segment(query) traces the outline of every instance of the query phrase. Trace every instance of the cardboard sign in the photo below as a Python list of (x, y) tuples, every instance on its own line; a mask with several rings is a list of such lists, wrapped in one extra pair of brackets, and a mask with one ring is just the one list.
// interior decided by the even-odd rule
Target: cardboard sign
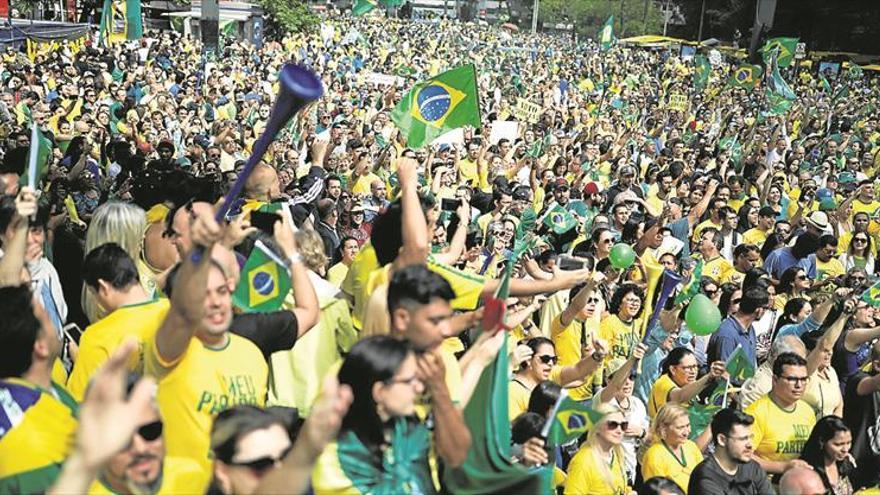
[(668, 101), (668, 108), (673, 110), (680, 111), (684, 112), (687, 107), (687, 99), (685, 95), (681, 94), (671, 94)]
[(390, 86), (400, 84), (404, 81), (401, 77), (393, 75), (372, 72), (368, 72), (363, 75), (363, 80), (365, 83), (377, 85)]
[(539, 121), (542, 108), (540, 105), (536, 104), (522, 98), (517, 98), (516, 105), (512, 108), (512, 113), (517, 120), (534, 124)]

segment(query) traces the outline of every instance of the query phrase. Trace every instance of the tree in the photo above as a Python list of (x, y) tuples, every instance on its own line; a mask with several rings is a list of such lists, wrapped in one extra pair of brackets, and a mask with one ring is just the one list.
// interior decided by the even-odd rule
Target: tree
[(308, 32), (317, 26), (320, 21), (319, 17), (314, 13), (300, 0), (259, 0), (260, 4), (266, 13), (266, 29), (270, 37), (280, 37), (292, 33)]
[(661, 12), (653, 0), (539, 0), (539, 20), (545, 25), (563, 22), (571, 22), (580, 35), (595, 37), (610, 15), (614, 15), (614, 35), (619, 38), (646, 34), (657, 34), (662, 32), (663, 17)]

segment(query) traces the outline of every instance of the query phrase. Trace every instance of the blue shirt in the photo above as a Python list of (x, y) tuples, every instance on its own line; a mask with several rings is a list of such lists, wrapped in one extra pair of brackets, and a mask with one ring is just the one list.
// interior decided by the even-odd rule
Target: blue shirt
[(774, 341), (779, 339), (784, 336), (789, 335), (793, 335), (800, 338), (803, 334), (814, 331), (820, 328), (821, 322), (816, 321), (812, 316), (810, 316), (802, 322), (797, 324), (788, 324), (781, 327), (774, 338)]
[(779, 280), (781, 279), (783, 273), (789, 268), (796, 265), (799, 260), (792, 253), (791, 247), (786, 246), (773, 250), (768, 256), (764, 263), (764, 268), (774, 279)]
[[(742, 347), (749, 359), (753, 367), (757, 370), (756, 350), (757, 340), (755, 331), (752, 324), (748, 328), (744, 328), (736, 318), (732, 316), (728, 316), (721, 324), (718, 331), (713, 334), (710, 339), (707, 351), (708, 359), (708, 363), (719, 361), (727, 361), (729, 357), (739, 345)], [(742, 384), (731, 380), (731, 384), (740, 385)]]

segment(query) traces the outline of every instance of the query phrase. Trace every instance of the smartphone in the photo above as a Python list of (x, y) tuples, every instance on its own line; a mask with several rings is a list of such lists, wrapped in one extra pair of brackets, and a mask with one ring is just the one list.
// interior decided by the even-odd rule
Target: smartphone
[(250, 221), (251, 225), (270, 235), (274, 235), (274, 226), (276, 222), (281, 222), (282, 220), (281, 216), (276, 213), (269, 213), (258, 211), (251, 211)]
[(572, 271), (579, 270), (585, 268), (585, 261), (580, 259), (565, 255), (563, 255), (558, 257), (557, 264), (561, 270), (566, 271)]
[(461, 203), (459, 199), (454, 199), (443, 198), (441, 201), (441, 211), (456, 211), (459, 207)]
[(64, 326), (62, 330), (66, 338), (72, 341), (78, 345), (83, 332), (80, 328), (76, 323), (71, 323)]

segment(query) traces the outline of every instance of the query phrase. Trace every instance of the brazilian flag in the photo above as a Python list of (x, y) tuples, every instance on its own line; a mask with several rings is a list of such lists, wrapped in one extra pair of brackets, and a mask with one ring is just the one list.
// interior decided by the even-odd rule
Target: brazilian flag
[(795, 93), (783, 78), (779, 70), (778, 57), (776, 53), (772, 53), (769, 60), (768, 69), (770, 71), (770, 77), (767, 83), (768, 89), (771, 92), (787, 100), (792, 100), (796, 99)]
[(557, 204), (544, 215), (542, 223), (549, 228), (556, 234), (564, 234), (577, 226), (577, 221), (571, 213), (563, 207)]
[(143, 37), (143, 25), (140, 0), (104, 0), (99, 33), (99, 43), (113, 43), (125, 40), (136, 40)]
[[(691, 428), (691, 432), (689, 436), (689, 440), (694, 440), (698, 437), (711, 425), (711, 421), (716, 413), (722, 408), (713, 404), (692, 404), (687, 407)], [(723, 390), (724, 383), (719, 385)]]
[(728, 83), (729, 86), (746, 89), (753, 89), (757, 84), (761, 77), (763, 70), (761, 67), (756, 65), (742, 64), (735, 69)]
[(799, 38), (791, 37), (779, 37), (769, 39), (762, 48), (762, 57), (765, 63), (769, 64), (771, 55), (775, 50), (778, 54), (778, 62), (779, 67), (789, 67), (793, 60)]
[(861, 296), (861, 300), (874, 307), (880, 307), (880, 281), (863, 292)]
[(750, 360), (742, 346), (738, 346), (735, 350), (728, 358), (726, 366), (726, 369), (729, 374), (731, 381), (737, 382), (741, 383), (747, 379), (752, 378), (755, 374), (755, 368), (753, 364)]
[(769, 113), (775, 115), (783, 115), (789, 111), (793, 103), (792, 101), (773, 91), (767, 90), (766, 95), (769, 109)]
[(552, 420), (548, 441), (555, 446), (571, 442), (586, 433), (603, 418), (603, 414), (571, 398), (563, 390), (563, 394), (554, 408), (556, 412)]
[[(674, 300), (674, 305), (677, 305), (689, 302), (700, 290), (700, 282), (702, 275), (703, 261), (699, 260), (692, 274), (689, 282), (677, 296)], [(723, 145), (719, 146), (724, 149)]]
[[(35, 122), (32, 126), (29, 154), (28, 167), (22, 175), (20, 181), (20, 185), (31, 185), (36, 187), (47, 168), (47, 165), (52, 153), (52, 141), (44, 136)], [(30, 169), (35, 171), (33, 181), (29, 180)]]
[(242, 271), (242, 275), (233, 295), (233, 303), (239, 308), (246, 312), (269, 312), (278, 310), (291, 289), (291, 276), (284, 262), (271, 249), (258, 239)]
[(704, 55), (697, 55), (695, 59), (694, 84), (697, 90), (701, 92), (707, 87), (711, 71), (711, 65), (708, 60)]
[(598, 34), (598, 38), (600, 46), (603, 50), (607, 50), (612, 46), (614, 38), (613, 29), (613, 20), (615, 16), (611, 15), (601, 29)]
[(416, 84), (413, 88), (398, 104), (394, 109), (391, 116), (393, 121), (406, 137), (408, 147), (419, 148), (429, 144), (438, 137), (451, 130), (469, 125), (476, 128), (481, 127), (481, 121), (475, 69), (471, 63), (448, 71), (428, 80)]

